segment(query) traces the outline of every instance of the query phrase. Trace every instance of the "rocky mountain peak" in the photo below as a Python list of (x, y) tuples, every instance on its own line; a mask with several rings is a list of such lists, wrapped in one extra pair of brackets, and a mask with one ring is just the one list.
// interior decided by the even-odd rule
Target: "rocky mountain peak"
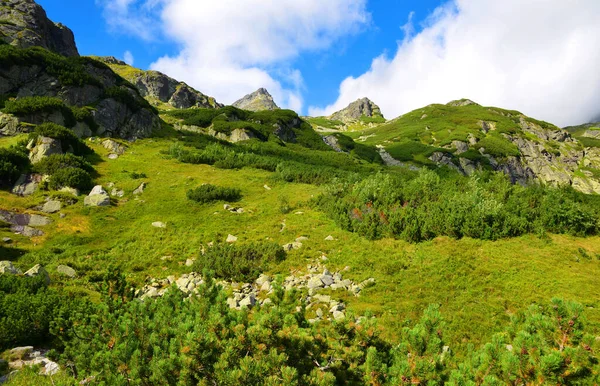
[(55, 23), (49, 20), (44, 9), (33, 0), (3, 0), (0, 4), (0, 40), (11, 45), (21, 48), (26, 48), (34, 46), (39, 46), (60, 54), (66, 56), (79, 56), (75, 42), (73, 32), (65, 26), (59, 23)]
[(469, 99), (463, 98), (464, 99), (454, 100), (450, 102), (446, 104), (448, 105), (446, 106), (456, 107), (460, 107), (472, 105), (476, 105), (479, 106), (479, 104)]
[(239, 100), (232, 104), (233, 106), (241, 109), (252, 111), (270, 110), (274, 110), (279, 109), (269, 92), (264, 88), (259, 88), (258, 90), (252, 93), (245, 96)]
[(373, 102), (369, 99), (365, 97), (357, 100), (353, 102), (347, 107), (331, 115), (329, 118), (335, 120), (346, 122), (359, 120), (363, 117), (374, 118), (378, 117), (383, 118), (380, 108)]

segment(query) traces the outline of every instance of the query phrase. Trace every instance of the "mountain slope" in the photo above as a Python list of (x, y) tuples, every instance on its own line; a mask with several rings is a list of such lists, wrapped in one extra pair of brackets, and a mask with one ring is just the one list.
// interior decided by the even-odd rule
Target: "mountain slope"
[(24, 48), (39, 46), (60, 54), (67, 56), (79, 56), (78, 51), (74, 40), (74, 36), (71, 30), (65, 26), (59, 23), (55, 23), (48, 19), (46, 14), (42, 7), (37, 4), (32, 0), (3, 0), (0, 4), (0, 40), (17, 47)]
[(274, 101), (273, 98), (265, 88), (261, 88), (256, 91), (252, 93), (245, 96), (239, 100), (233, 103), (232, 106), (237, 107), (237, 108), (250, 111), (275, 110), (279, 109), (279, 108)]
[(471, 174), (480, 169), (499, 170), (510, 176), (513, 182), (526, 183), (530, 181), (538, 181), (553, 185), (569, 185), (585, 193), (600, 192), (598, 173), (600, 166), (600, 152), (596, 149), (585, 149), (584, 145), (567, 132), (551, 124), (533, 119), (516, 111), (481, 106), (469, 100), (460, 100), (444, 105), (434, 104), (415, 110), (378, 127), (350, 134), (359, 141), (382, 147), (395, 159), (420, 165), (444, 165), (465, 174)]
[(571, 135), (579, 140), (584, 146), (592, 148), (600, 148), (600, 122), (594, 122), (577, 126), (565, 127), (564, 130), (568, 131)]
[(350, 131), (361, 130), (374, 127), (387, 121), (382, 114), (380, 108), (368, 98), (361, 98), (356, 101), (351, 103), (345, 108), (327, 117), (308, 117), (306, 118), (313, 126), (317, 131), (323, 132)]
[(174, 108), (183, 109), (194, 107), (209, 108), (216, 108), (223, 107), (212, 97), (210, 97), (196, 90), (183, 82), (180, 82), (158, 71), (146, 71), (135, 68), (113, 57), (94, 57), (107, 64), (111, 69), (134, 85), (148, 102), (157, 108), (166, 109)]

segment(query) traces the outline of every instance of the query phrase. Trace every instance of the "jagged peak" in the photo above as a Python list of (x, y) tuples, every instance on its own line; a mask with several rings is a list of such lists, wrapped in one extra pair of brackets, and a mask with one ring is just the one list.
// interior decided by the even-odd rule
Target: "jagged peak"
[(246, 95), (242, 98), (231, 105), (241, 109), (253, 111), (270, 110), (274, 110), (279, 109), (273, 98), (269, 92), (264, 88), (260, 88), (252, 93)]
[(463, 99), (453, 100), (446, 104), (448, 106), (457, 107), (461, 107), (465, 106), (474, 105), (480, 106), (479, 104), (471, 100), (466, 98), (461, 98)]
[(338, 120), (344, 122), (359, 120), (363, 117), (372, 118), (384, 118), (378, 105), (376, 105), (373, 101), (366, 97), (362, 97), (351, 103), (345, 108), (332, 114), (329, 118), (334, 120)]

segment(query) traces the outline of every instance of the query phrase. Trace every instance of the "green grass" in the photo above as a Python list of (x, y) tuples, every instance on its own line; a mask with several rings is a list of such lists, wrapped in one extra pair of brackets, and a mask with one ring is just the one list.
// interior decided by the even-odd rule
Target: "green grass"
[(307, 117), (306, 119), (315, 129), (319, 127), (332, 130), (340, 130), (344, 125), (344, 123), (340, 121), (334, 120), (329, 119), (325, 117)]

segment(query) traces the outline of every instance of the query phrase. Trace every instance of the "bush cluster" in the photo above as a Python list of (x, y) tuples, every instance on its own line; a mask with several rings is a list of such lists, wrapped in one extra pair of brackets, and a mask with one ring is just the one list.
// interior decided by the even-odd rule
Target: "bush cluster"
[(280, 262), (284, 260), (286, 255), (282, 247), (276, 243), (264, 242), (259, 243), (239, 244), (216, 244), (208, 248), (202, 253), (200, 253), (193, 268), (200, 272), (207, 269), (214, 272), (216, 277), (240, 282), (250, 282), (256, 279), (263, 272), (267, 269), (270, 264)]
[(239, 200), (241, 197), (241, 192), (239, 189), (215, 186), (211, 184), (204, 184), (197, 188), (191, 189), (187, 192), (187, 197), (188, 199), (202, 204), (217, 201), (228, 201), (230, 202)]
[(522, 235), (528, 233), (564, 233), (582, 236), (597, 234), (600, 229), (598, 200), (568, 189), (545, 188), (540, 186), (523, 187), (518, 185), (512, 185), (504, 175), (496, 173), (486, 173), (472, 178), (458, 177), (441, 178), (433, 171), (422, 170), (414, 179), (408, 175), (398, 176), (381, 173), (367, 178), (355, 184), (340, 184), (333, 186), (317, 200), (318, 205), (330, 215), (344, 229), (361, 234), (369, 239), (388, 237), (400, 238), (412, 242), (422, 241), (445, 235), (456, 238), (468, 237), (489, 240)]
[(30, 164), (29, 159), (25, 153), (19, 149), (14, 147), (8, 148), (0, 148), (0, 187), (11, 187), (23, 172), (27, 170)]
[(65, 105), (63, 101), (58, 98), (42, 96), (32, 96), (13, 99), (5, 102), (3, 112), (8, 114), (12, 114), (18, 116), (24, 116), (43, 112), (46, 113), (51, 113), (57, 111), (61, 112), (67, 126), (71, 127), (76, 124), (76, 119), (71, 109)]
[(64, 127), (51, 122), (47, 122), (37, 126), (32, 134), (30, 134), (30, 140), (35, 140), (39, 137), (48, 137), (60, 141), (61, 147), (64, 151), (71, 151), (77, 155), (84, 155), (91, 154), (93, 151), (80, 139), (70, 130)]

